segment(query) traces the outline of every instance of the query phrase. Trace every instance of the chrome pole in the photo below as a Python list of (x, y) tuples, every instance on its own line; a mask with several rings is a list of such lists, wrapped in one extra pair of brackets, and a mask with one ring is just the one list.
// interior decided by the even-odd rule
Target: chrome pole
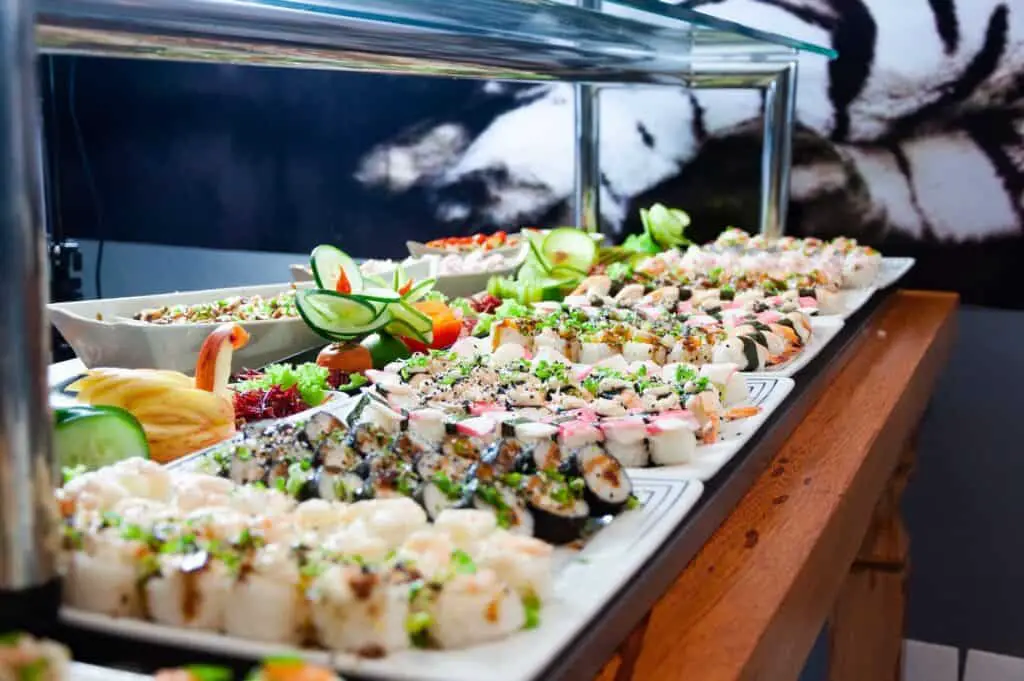
[[(600, 120), (599, 103), (600, 89), (596, 85), (577, 83), (574, 87), (575, 120), (574, 118), (575, 147), (574, 209), (576, 226), (589, 232), (600, 232), (600, 195), (601, 179), (599, 146), (600, 142)], [(596, 11), (601, 11), (602, 0), (576, 0), (577, 8)]]
[(45, 237), (42, 221), (41, 152), (38, 142), (39, 104), (36, 95), (34, 8), (32, 0), (8, 0), (0, 4), (0, 185), (0, 268), (4, 285), (0, 287), (0, 307), (4, 312), (4, 322), (0, 326), (0, 631), (13, 629), (44, 630), (55, 620), (60, 593), (56, 577), (57, 524), (54, 503), (55, 471), (50, 451), (50, 420), (46, 394), (46, 380), (49, 357), (49, 330), (45, 315), (46, 294)]
[(760, 232), (771, 239), (784, 235), (790, 188), (790, 174), (792, 158), (792, 140), (795, 121), (797, 61), (793, 61), (780, 70), (772, 82), (765, 87), (765, 103), (762, 158), (760, 221)]

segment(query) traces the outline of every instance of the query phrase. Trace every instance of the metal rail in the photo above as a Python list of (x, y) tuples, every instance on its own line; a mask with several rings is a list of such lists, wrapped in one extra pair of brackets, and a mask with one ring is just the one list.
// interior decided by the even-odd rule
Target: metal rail
[(0, 629), (19, 616), (30, 623), (38, 613), (12, 611), (18, 606), (7, 603), (22, 603), (14, 596), (41, 587), (56, 577), (56, 551), (59, 545), (52, 490), (57, 484), (49, 446), (51, 428), (47, 399), (47, 369), (49, 362), (49, 330), (45, 310), (47, 299), (41, 157), (31, 3), (4, 2), (0, 4), (0, 168), (0, 264), (4, 285), (0, 287), (0, 307), (5, 313), (0, 329)]

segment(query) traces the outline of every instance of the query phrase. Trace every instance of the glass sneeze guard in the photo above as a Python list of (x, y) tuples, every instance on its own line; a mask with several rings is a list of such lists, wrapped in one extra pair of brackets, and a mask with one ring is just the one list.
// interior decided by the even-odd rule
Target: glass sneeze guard
[[(34, 59), (37, 46), (49, 53), (537, 81), (570, 81), (584, 86), (640, 84), (703, 87), (744, 87), (764, 90), (766, 100), (762, 230), (778, 233), (784, 220), (795, 97), (796, 49), (832, 56), (827, 48), (808, 45), (649, 0), (605, 0), (604, 13), (598, 0), (582, 0), (588, 9), (545, 0), (473, 0), (459, 3), (434, 0), (71, 0), (15, 0), (0, 6), (6, 39), (0, 57), (4, 77), (0, 95), (0, 140), (4, 172), (0, 252), (7, 283), (2, 292), (7, 318), (2, 331), (0, 374), (0, 609), (0, 628), (40, 629), (39, 621), (56, 618), (58, 585), (55, 556), (58, 546), (52, 489), (59, 478), (49, 447), (50, 417), (46, 402), (46, 368), (49, 362), (49, 331), (45, 311), (44, 226)], [(577, 120), (578, 165), (590, 168), (577, 174), (577, 195), (592, 192), (580, 215), (579, 226), (597, 228), (596, 90), (581, 90), (594, 99)], [(611, 16), (621, 8), (632, 16)]]

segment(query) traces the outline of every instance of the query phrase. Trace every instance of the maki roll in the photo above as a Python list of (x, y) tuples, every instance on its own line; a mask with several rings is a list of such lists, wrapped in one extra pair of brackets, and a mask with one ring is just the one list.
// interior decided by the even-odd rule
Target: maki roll
[(561, 474), (544, 471), (531, 476), (525, 480), (522, 489), (534, 521), (534, 536), (553, 545), (564, 545), (580, 539), (590, 515), (590, 507), (584, 499), (585, 484), (579, 478), (569, 479)]
[(438, 471), (430, 478), (421, 483), (415, 494), (415, 500), (422, 505), (431, 521), (435, 520), (444, 512), (450, 509), (466, 508), (471, 504), (472, 494), (460, 483), (451, 479), (443, 471)]
[(508, 486), (500, 483), (492, 484), (486, 484), (475, 481), (474, 487), (473, 506), (478, 509), (491, 511), (495, 513), (498, 525), (514, 533), (533, 537), (535, 529), (535, 520), (527, 505), (519, 498), (515, 490)]
[(583, 482), (583, 498), (589, 507), (590, 513), (595, 516), (615, 515), (625, 508), (633, 494), (632, 483), (621, 462), (607, 453), (600, 446), (590, 445), (575, 452), (573, 456), (575, 466)]
[(326, 411), (320, 411), (311, 416), (303, 428), (303, 432), (309, 445), (313, 448), (317, 447), (326, 439), (330, 436), (336, 437), (346, 431), (347, 427), (341, 419)]

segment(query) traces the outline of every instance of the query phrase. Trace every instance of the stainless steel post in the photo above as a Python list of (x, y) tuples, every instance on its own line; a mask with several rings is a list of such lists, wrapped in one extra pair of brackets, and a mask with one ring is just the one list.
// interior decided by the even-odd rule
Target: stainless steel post
[(0, 630), (17, 629), (42, 630), (56, 615), (58, 596), (55, 561), (59, 538), (54, 505), (55, 472), (50, 451), (50, 420), (46, 397), (46, 380), (49, 350), (46, 304), (45, 236), (42, 223), (41, 156), (38, 143), (39, 105), (36, 95), (34, 8), (32, 0), (7, 0), (0, 4), (0, 213), (0, 274), (0, 307), (5, 313), (0, 329)]
[(760, 232), (773, 239), (784, 235), (790, 188), (790, 174), (792, 158), (792, 139), (795, 120), (797, 62), (793, 61), (780, 69), (774, 79), (765, 88), (764, 137), (762, 156), (760, 223)]
[[(599, 147), (600, 141), (599, 86), (590, 84), (576, 84), (574, 88), (575, 110), (575, 159), (574, 198), (575, 226), (591, 232), (600, 231), (600, 192), (601, 180)], [(576, 0), (577, 6), (583, 9), (599, 11), (603, 0)]]

